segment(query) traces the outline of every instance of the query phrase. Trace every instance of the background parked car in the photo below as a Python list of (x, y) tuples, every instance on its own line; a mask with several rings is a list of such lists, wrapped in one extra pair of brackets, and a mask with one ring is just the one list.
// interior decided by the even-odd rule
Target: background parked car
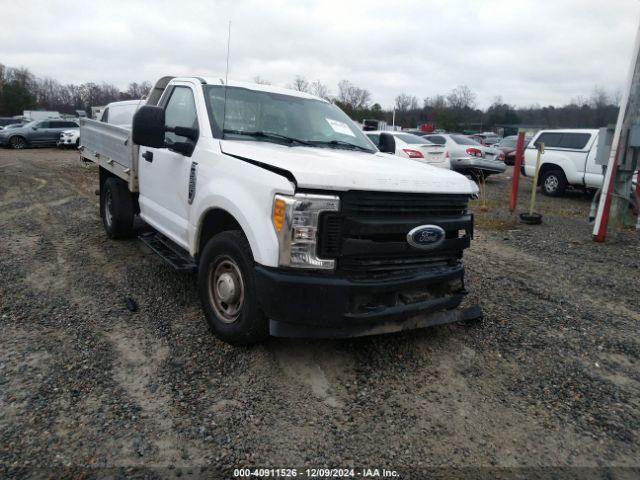
[(409, 133), (389, 131), (372, 131), (370, 132), (365, 132), (366, 136), (378, 147), (381, 152), (388, 153), (407, 158), (441, 168), (450, 169), (450, 162), (445, 148), (426, 141), (424, 138)]
[(444, 146), (447, 150), (450, 157), (451, 169), (455, 170), (461, 173), (475, 176), (479, 175), (486, 177), (490, 175), (504, 172), (506, 168), (503, 160), (505, 155), (499, 150), (489, 147), (484, 146), (472, 139), (462, 134), (429, 134), (422, 137), (434, 144)]
[(16, 149), (20, 149), (32, 146), (56, 146), (62, 132), (70, 128), (79, 128), (78, 122), (60, 119), (53, 119), (51, 120), (33, 121), (19, 127), (0, 131), (0, 145), (9, 146)]
[(18, 123), (14, 123), (6, 125), (3, 127), (1, 128), (6, 129), (10, 129), (19, 128), (25, 125), (27, 123), (25, 122), (20, 122)]
[[(505, 137), (498, 143), (492, 146), (504, 152), (505, 157), (504, 161), (508, 165), (513, 165), (515, 162), (515, 156), (517, 141), (518, 136), (511, 136)], [(526, 148), (532, 137), (528, 136), (529, 137), (525, 137), (525, 148)]]
[(5, 127), (8, 125), (13, 124), (20, 123), (21, 119), (20, 117), (16, 118), (17, 117), (0, 117), (0, 127)]
[(80, 143), (80, 132), (79, 128), (74, 128), (63, 131), (60, 136), (57, 146), (60, 148), (79, 147)]
[(469, 135), (469, 137), (473, 139), (479, 143), (485, 146), (492, 146), (500, 142), (502, 138), (496, 134), (492, 132), (487, 132), (483, 133)]

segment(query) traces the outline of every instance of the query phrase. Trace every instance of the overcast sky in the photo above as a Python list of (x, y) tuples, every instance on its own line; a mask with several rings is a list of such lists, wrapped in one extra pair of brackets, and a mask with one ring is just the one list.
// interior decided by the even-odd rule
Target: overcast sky
[(130, 81), (154, 80), (163, 75), (225, 75), (227, 24), (232, 21), (230, 79), (250, 80), (257, 76), (284, 87), (297, 75), (324, 82), (335, 93), (342, 78), (371, 91), (373, 100), (389, 108), (398, 93), (414, 94), (421, 100), (466, 83), (477, 95), (480, 107), (487, 107), (498, 94), (511, 105), (562, 104), (577, 96), (589, 96), (596, 84), (612, 91), (623, 87), (640, 14), (639, 0), (492, 0), (322, 1), (252, 0), (220, 1), (186, 0), (136, 2), (132, 1), (62, 1), (0, 0), (0, 64), (28, 67), (36, 76), (50, 76), (64, 83), (111, 82), (123, 89)]

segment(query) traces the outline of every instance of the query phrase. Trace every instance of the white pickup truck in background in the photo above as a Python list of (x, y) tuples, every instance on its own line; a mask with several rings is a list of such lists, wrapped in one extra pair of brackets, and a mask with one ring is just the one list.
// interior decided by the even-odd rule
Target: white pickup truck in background
[(568, 186), (583, 188), (601, 188), (603, 180), (603, 169), (601, 165), (596, 164), (599, 129), (564, 129), (562, 130), (540, 130), (525, 149), (524, 162), (522, 172), (525, 176), (534, 177), (539, 143), (544, 143), (545, 150), (541, 157), (539, 184), (543, 193), (550, 196), (561, 196)]
[(156, 84), (145, 104), (136, 112), (132, 128), (81, 119), (81, 157), (99, 164), (100, 208), (105, 230), (112, 239), (132, 236), (134, 215), (138, 215), (155, 230), (140, 239), (177, 269), (198, 272), (198, 289), (208, 325), (219, 338), (234, 344), (257, 342), (268, 335), (338, 337), (373, 334), (455, 321), (477, 315), (477, 309), (456, 310), (465, 294), (462, 256), (473, 235), (473, 217), (467, 209), (468, 200), (477, 194), (477, 185), (459, 173), (380, 153), (351, 120), (333, 104), (307, 94), (266, 85), (224, 82), (218, 78), (163, 78)]

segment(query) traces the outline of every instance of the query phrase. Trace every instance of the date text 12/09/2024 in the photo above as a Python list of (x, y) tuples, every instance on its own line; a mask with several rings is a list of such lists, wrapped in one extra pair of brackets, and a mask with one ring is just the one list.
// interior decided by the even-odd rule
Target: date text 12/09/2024
[(306, 478), (400, 478), (399, 473), (394, 470), (390, 470), (383, 468), (363, 468), (359, 469), (351, 468), (307, 468), (303, 469), (289, 468), (238, 468), (233, 471), (234, 478), (266, 478), (270, 477), (275, 478), (296, 478), (294, 477)]

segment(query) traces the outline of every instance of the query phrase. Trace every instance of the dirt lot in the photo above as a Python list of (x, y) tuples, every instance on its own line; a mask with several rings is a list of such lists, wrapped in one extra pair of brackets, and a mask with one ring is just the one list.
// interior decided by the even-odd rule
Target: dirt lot
[[(20, 151), (0, 150), (0, 475), (21, 475), (40, 467), (148, 467), (156, 470), (126, 470), (130, 474), (166, 476), (193, 475), (231, 467), (391, 467), (420, 479), (428, 467), (640, 466), (640, 246), (635, 231), (616, 233), (605, 246), (592, 243), (586, 218), (590, 199), (580, 192), (563, 199), (542, 198), (539, 210), (546, 215), (541, 227), (519, 226), (505, 210), (511, 172), (487, 181), (487, 213), (478, 211), (477, 237), (467, 255), (469, 302), (480, 302), (486, 318), (474, 324), (444, 326), (421, 331), (344, 341), (274, 340), (253, 348), (232, 348), (209, 335), (198, 303), (194, 276), (175, 273), (137, 241), (111, 241), (105, 237), (98, 214), (97, 169), (80, 165), (77, 153), (44, 149)], [(140, 309), (133, 314), (125, 307), (125, 297), (136, 299)], [(525, 179), (523, 199), (531, 184)], [(93, 469), (98, 476), (111, 470)]]

